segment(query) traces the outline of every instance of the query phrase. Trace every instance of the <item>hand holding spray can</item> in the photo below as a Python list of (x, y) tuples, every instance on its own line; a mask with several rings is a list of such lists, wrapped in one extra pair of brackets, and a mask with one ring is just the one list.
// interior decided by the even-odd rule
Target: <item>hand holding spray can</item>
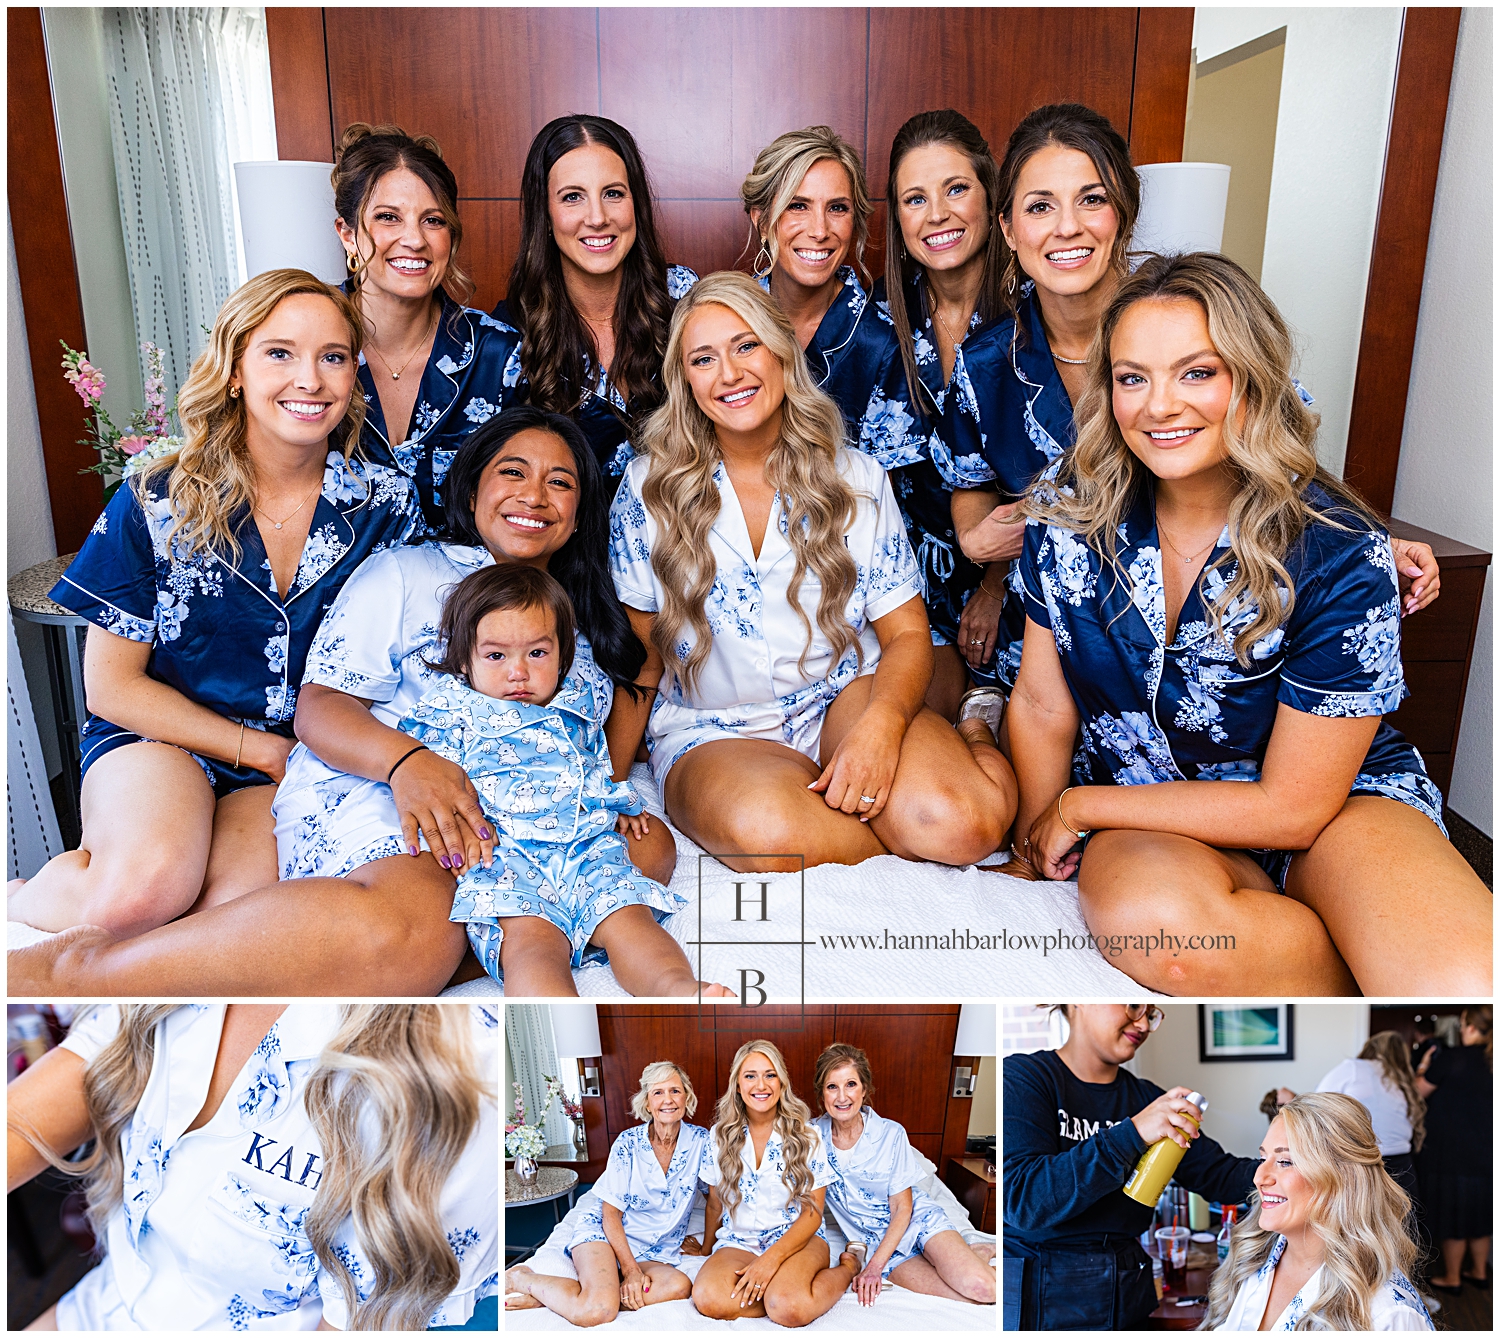
[[(1169, 1136), (1165, 1136), (1149, 1147), (1141, 1157), (1123, 1189), (1126, 1195), (1148, 1207), (1155, 1205), (1162, 1191), (1175, 1172), (1186, 1151)], [(1186, 1100), (1198, 1108), (1198, 1120), (1193, 1122), (1195, 1132), (1208, 1108), (1208, 1098), (1195, 1091), (1188, 1093)]]

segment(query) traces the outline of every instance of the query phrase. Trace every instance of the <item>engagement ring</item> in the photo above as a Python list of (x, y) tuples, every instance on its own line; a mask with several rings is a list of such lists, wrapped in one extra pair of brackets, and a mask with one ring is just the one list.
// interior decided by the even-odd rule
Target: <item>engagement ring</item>
[(876, 800), (875, 797), (861, 795), (861, 802), (873, 804)]

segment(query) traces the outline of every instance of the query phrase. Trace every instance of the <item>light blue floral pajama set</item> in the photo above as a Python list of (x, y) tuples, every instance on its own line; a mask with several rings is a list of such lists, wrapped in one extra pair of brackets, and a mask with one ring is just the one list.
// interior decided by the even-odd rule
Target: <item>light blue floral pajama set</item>
[[(1312, 507), (1349, 528), (1312, 523), (1284, 560), (1297, 596), (1288, 622), (1255, 643), (1248, 670), (1238, 663), (1231, 644), (1236, 631), (1254, 620), (1257, 606), (1242, 598), (1226, 612), (1223, 637), (1212, 636), (1197, 585), (1187, 593), (1173, 642), (1166, 642), (1165, 598), (1152, 495), (1143, 494), (1120, 527), (1119, 580), (1075, 532), (1029, 520), (1020, 567), (1027, 617), (1053, 633), (1068, 686), (1081, 716), (1083, 747), (1074, 764), (1074, 784), (1143, 784), (1180, 780), (1256, 781), (1280, 704), (1321, 717), (1369, 717), (1395, 710), (1403, 696), (1398, 579), (1387, 534), (1341, 508), (1313, 483), (1305, 494)], [(1350, 793), (1385, 797), (1410, 805), (1442, 829), (1442, 798), (1414, 747), (1382, 719)], [(1294, 851), (1252, 849), (1251, 854), (1282, 889)], [(1233, 563), (1203, 579), (1207, 599), (1217, 603), (1233, 576)], [(1231, 544), (1226, 526), (1206, 564), (1211, 565)]]
[(642, 803), (631, 785), (612, 781), (609, 755), (590, 685), (570, 678), (546, 705), (490, 698), (452, 677), (442, 676), (401, 721), (398, 728), (465, 770), (476, 788), (484, 815), (494, 823), (497, 837), (492, 867), (474, 866), (460, 874), (450, 919), (465, 923), (474, 952), (490, 975), (500, 981), (501, 919), (530, 915), (546, 919), (570, 939), (572, 967), (581, 966), (590, 937), (607, 916), (627, 905), (647, 905), (659, 921), (688, 903), (633, 867), (624, 838), (613, 829), (617, 815), (642, 813)]
[[(89, 1331), (277, 1331), (351, 1327), (344, 1287), (318, 1258), (306, 1227), (328, 1162), (304, 1099), (321, 1054), (344, 1024), (339, 1002), (293, 1002), (272, 1025), (207, 1123), (190, 1130), (208, 1095), (226, 1014), (224, 1004), (184, 1004), (157, 1021), (149, 1078), (120, 1134), (124, 1200), (108, 1214), (102, 1260), (57, 1304), (58, 1329)], [(499, 1294), (499, 1112), (493, 1096), (479, 1103), (479, 1121), (437, 1193), (436, 1209), (459, 1268), (456, 1285), (428, 1321), (429, 1327), (464, 1325), (480, 1300)], [(61, 1046), (90, 1064), (119, 1032), (122, 1006), (104, 1003), (77, 1022)], [(371, 1296), (376, 1276), (352, 1216), (334, 1226), (331, 1249), (353, 1275), (361, 1300)], [(499, 1009), (481, 1006), (468, 1008), (479, 1071), (493, 1091), (499, 1080)], [(361, 1137), (374, 1136), (378, 1122), (361, 1118)]]
[(851, 1149), (838, 1149), (833, 1142), (831, 1117), (825, 1113), (812, 1121), (821, 1133), (830, 1164), (839, 1177), (829, 1187), (826, 1201), (849, 1242), (864, 1241), (872, 1255), (891, 1226), (890, 1198), (904, 1190), (912, 1190), (912, 1217), (883, 1270), (882, 1277), (888, 1277), (894, 1268), (920, 1254), (930, 1240), (942, 1232), (956, 1229), (938, 1204), (918, 1187), (927, 1174), (902, 1125), (879, 1115), (867, 1105), (862, 1109), (863, 1133)]
[(711, 1155), (712, 1140), (707, 1129), (681, 1122), (676, 1146), (664, 1173), (649, 1139), (649, 1122), (625, 1130), (611, 1146), (605, 1171), (593, 1187), (589, 1203), (566, 1248), (569, 1258), (579, 1245), (608, 1241), (603, 1229), (603, 1203), (609, 1203), (621, 1212), (628, 1248), (638, 1263), (654, 1261), (676, 1266), (681, 1260), (681, 1248), (698, 1194), (702, 1159)]

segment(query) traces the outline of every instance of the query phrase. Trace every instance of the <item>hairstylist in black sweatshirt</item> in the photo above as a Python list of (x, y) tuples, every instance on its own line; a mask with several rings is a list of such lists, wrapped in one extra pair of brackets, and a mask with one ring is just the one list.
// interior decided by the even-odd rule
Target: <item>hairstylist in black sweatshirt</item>
[(1140, 1329), (1157, 1304), (1150, 1263), (1137, 1238), (1149, 1227), (1154, 1210), (1127, 1197), (1122, 1190), (1140, 1156), (1153, 1143), (1168, 1136), (1187, 1149), (1173, 1179), (1206, 1198), (1236, 1204), (1250, 1195), (1258, 1158), (1236, 1158), (1194, 1129), (1195, 1107), (1187, 1101), (1188, 1087), (1164, 1090), (1121, 1069), (1159, 1024), (1163, 1014), (1152, 1005), (1064, 1005), (1070, 1033), (1061, 1049), (1004, 1058), (1004, 1328), (1009, 1329)]

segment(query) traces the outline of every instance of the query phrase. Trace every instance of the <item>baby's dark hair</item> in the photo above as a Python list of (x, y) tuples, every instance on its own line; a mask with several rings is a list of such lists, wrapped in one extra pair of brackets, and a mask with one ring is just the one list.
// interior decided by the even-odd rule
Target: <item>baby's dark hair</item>
[(559, 582), (544, 570), (519, 564), (496, 564), (472, 573), (451, 589), (444, 600), (439, 629), (440, 658), (425, 661), (435, 671), (466, 678), (476, 645), (480, 620), (491, 612), (542, 608), (552, 613), (559, 650), (559, 685), (571, 668), (575, 652), (575, 617), (571, 601)]

